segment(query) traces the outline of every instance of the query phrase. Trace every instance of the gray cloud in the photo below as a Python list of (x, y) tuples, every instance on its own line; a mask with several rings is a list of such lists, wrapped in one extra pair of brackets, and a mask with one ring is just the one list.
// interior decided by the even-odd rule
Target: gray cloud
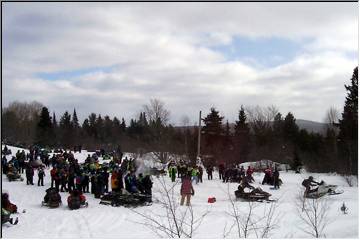
[[(172, 113), (172, 121), (177, 124), (185, 113), (194, 122), (200, 109), (206, 112), (214, 105), (231, 121), (235, 120), (240, 105), (277, 105), (282, 113), (291, 111), (299, 118), (321, 121), (330, 106), (342, 107), (344, 100), (345, 90), (343, 86), (350, 78), (357, 61), (345, 53), (357, 51), (357, 3), (153, 3), (7, 3), (4, 8), (3, 91), (3, 105), (15, 100), (38, 100), (59, 114), (76, 107), (81, 118), (92, 112), (127, 118), (135, 117), (142, 105), (152, 98), (161, 98)], [(264, 69), (241, 61), (229, 61), (219, 52), (212, 51), (209, 46), (231, 42), (235, 36), (262, 37), (280, 37), (294, 40), (313, 39), (303, 47), (303, 53), (286, 63), (276, 67)], [(80, 76), (52, 81), (41, 79), (36, 74), (43, 72), (56, 72), (115, 66), (110, 72), (100, 70)]]

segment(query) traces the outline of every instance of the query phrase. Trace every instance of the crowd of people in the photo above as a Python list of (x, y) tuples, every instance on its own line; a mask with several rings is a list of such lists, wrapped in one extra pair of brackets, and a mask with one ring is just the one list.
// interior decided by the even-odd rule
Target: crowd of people
[(84, 193), (93, 193), (95, 198), (99, 198), (110, 191), (121, 193), (125, 191), (130, 194), (135, 193), (139, 193), (151, 195), (152, 181), (150, 176), (141, 173), (136, 177), (136, 168), (135, 159), (126, 157), (122, 159), (113, 158), (109, 163), (100, 164), (98, 157), (104, 155), (104, 152), (98, 152), (92, 156), (88, 155), (84, 162), (80, 164), (71, 151), (56, 150), (52, 156), (46, 151), (41, 150), (36, 147), (31, 147), (27, 155), (24, 150), (18, 152), (8, 161), (6, 156), (12, 152), (5, 146), (3, 150), (2, 165), (3, 174), (7, 175), (10, 181), (10, 175), (12, 180), (20, 179), (25, 170), (26, 182), (27, 185), (34, 185), (34, 176), (37, 171), (38, 181), (37, 186), (44, 186), (45, 169), (50, 169), (50, 187), (46, 191), (43, 204), (52, 207), (58, 207), (61, 203), (61, 197), (59, 192), (68, 192), (70, 195), (68, 199), (68, 205), (70, 209), (76, 209), (78, 198), (82, 206), (84, 203)]
[[(61, 203), (61, 197), (59, 192), (69, 192), (67, 203), (70, 209), (77, 209), (82, 206), (87, 205), (84, 193), (89, 193), (93, 194), (95, 198), (100, 198), (110, 192), (117, 194), (121, 194), (125, 192), (129, 194), (141, 194), (152, 195), (152, 181), (150, 175), (144, 175), (141, 173), (136, 176), (137, 167), (134, 159), (126, 157), (122, 159), (114, 158), (108, 163), (100, 164), (98, 157), (104, 155), (104, 152), (98, 152), (92, 155), (89, 154), (83, 163), (79, 163), (72, 152), (58, 150), (50, 157), (49, 153), (36, 147), (30, 148), (30, 152), (26, 155), (24, 150), (18, 152), (8, 161), (6, 156), (9, 152), (5, 145), (4, 154), (2, 160), (2, 169), (4, 174), (18, 174), (20, 177), (25, 171), (26, 181), (26, 185), (34, 185), (34, 180), (35, 170), (37, 173), (37, 185), (41, 187), (45, 185), (44, 180), (46, 169), (50, 169), (50, 188), (46, 189), (46, 193), (43, 204), (52, 207), (58, 207)], [(206, 171), (208, 180), (213, 180), (213, 173), (215, 170), (215, 166), (211, 165), (204, 166), (201, 164), (190, 165), (183, 162), (170, 161), (167, 166), (168, 174), (172, 182), (175, 182), (177, 177), (181, 179), (181, 186), (180, 193), (181, 197), (180, 204), (190, 205), (190, 199), (195, 193), (193, 184), (198, 184), (203, 182), (203, 172)], [(220, 163), (217, 167), (219, 174), (219, 178), (223, 183), (231, 182), (235, 182), (239, 183), (238, 189), (234, 192), (236, 196), (262, 194), (267, 198), (272, 195), (265, 192), (260, 188), (253, 187), (250, 183), (254, 182), (253, 174), (255, 170), (249, 165), (246, 170), (243, 166), (226, 166)], [(273, 185), (276, 190), (280, 187), (281, 181), (279, 177), (279, 172), (276, 166), (273, 170), (269, 165), (264, 171), (264, 176), (262, 184), (268, 184)], [(3, 210), (12, 213), (17, 211), (16, 206), (10, 203), (8, 195), (2, 195)], [(311, 186), (318, 184), (311, 177), (302, 183), (306, 189), (304, 194), (309, 193)], [(248, 187), (249, 191), (245, 191)]]

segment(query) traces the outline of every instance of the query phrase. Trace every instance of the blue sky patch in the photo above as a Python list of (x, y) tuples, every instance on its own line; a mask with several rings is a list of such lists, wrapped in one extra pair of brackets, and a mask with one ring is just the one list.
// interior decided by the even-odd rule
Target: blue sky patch
[(98, 72), (103, 72), (107, 73), (112, 71), (115, 67), (116, 66), (109, 66), (105, 67), (97, 67), (80, 69), (68, 71), (48, 72), (43, 72), (36, 74), (39, 77), (43, 79), (55, 81), (55, 80), (68, 79), (81, 76), (86, 74)]
[(231, 43), (226, 45), (220, 45), (210, 48), (213, 50), (222, 53), (228, 61), (234, 61), (238, 60), (253, 65), (260, 67), (274, 67), (290, 61), (298, 54), (299, 54), (303, 51), (303, 47), (309, 40), (299, 41), (293, 41), (289, 39), (273, 37), (264, 37), (252, 38), (241, 36), (237, 36), (233, 38)]

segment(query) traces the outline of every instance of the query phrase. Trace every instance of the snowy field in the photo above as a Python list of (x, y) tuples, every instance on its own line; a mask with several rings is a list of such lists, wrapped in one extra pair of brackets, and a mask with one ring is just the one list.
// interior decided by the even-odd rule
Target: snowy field
[[(11, 225), (7, 223), (2, 226), (2, 238), (159, 238), (154, 232), (140, 223), (146, 223), (145, 219), (133, 211), (154, 215), (164, 213), (165, 209), (156, 201), (152, 205), (132, 209), (121, 207), (113, 207), (99, 204), (100, 199), (95, 199), (92, 194), (85, 194), (90, 207), (72, 211), (66, 206), (67, 193), (60, 193), (64, 204), (60, 208), (52, 209), (40, 206), (46, 190), (50, 185), (50, 169), (46, 169), (45, 187), (37, 187), (37, 171), (34, 177), (34, 185), (26, 186), (26, 181), (20, 182), (9, 182), (6, 177), (2, 174), (2, 191), (8, 192), (10, 196), (10, 201), (17, 205), (20, 213), (12, 215), (19, 217), (19, 225)], [(280, 177), (284, 183), (279, 190), (270, 190), (270, 186), (264, 186), (260, 184), (264, 174), (254, 173), (255, 182), (254, 186), (261, 186), (263, 190), (270, 192), (273, 199), (277, 199), (275, 213), (277, 220), (275, 228), (270, 231), (268, 238), (312, 238), (312, 236), (304, 232), (302, 228), (309, 229), (299, 217), (296, 205), (298, 194), (304, 190), (300, 185), (303, 179), (311, 175), (317, 180), (323, 180), (328, 183), (338, 185), (338, 189), (344, 190), (343, 194), (323, 197), (330, 207), (327, 218), (330, 222), (323, 231), (327, 238), (358, 238), (358, 227), (359, 223), (358, 216), (358, 187), (349, 187), (343, 178), (334, 174), (321, 174), (313, 173), (299, 174), (280, 172)], [(233, 193), (237, 188), (237, 184), (233, 183), (227, 184), (220, 182), (218, 175), (215, 171), (213, 180), (207, 180), (207, 176), (204, 172), (204, 182), (194, 186), (195, 195), (191, 200), (195, 217), (199, 216), (208, 211), (200, 226), (193, 234), (193, 238), (224, 238), (224, 234), (229, 238), (238, 238), (236, 227), (228, 231), (234, 220), (229, 214), (232, 210), (228, 193), (228, 187), (232, 198), (235, 198)], [(255, 203), (252, 215), (260, 217), (271, 207), (272, 203)], [(245, 214), (250, 209), (247, 202), (235, 201), (235, 206)], [(160, 181), (154, 176), (154, 198), (159, 197)], [(81, 154), (76, 152), (75, 156), (81, 162), (85, 159), (88, 153), (84, 150)], [(180, 184), (176, 184), (174, 189), (177, 203), (179, 200)], [(348, 213), (344, 215), (340, 208), (344, 202), (348, 208)], [(166, 187), (171, 188), (173, 184), (165, 175)], [(208, 197), (216, 197), (216, 202), (211, 204), (207, 202)], [(250, 231), (248, 237), (257, 238), (255, 231)], [(186, 206), (179, 207), (179, 212), (185, 212)], [(14, 156), (17, 149), (10, 147)], [(25, 208), (26, 212), (22, 213)]]

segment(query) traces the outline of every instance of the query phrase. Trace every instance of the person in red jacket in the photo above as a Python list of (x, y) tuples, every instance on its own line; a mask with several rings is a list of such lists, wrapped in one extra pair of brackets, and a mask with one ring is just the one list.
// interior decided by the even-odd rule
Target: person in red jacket
[(254, 171), (249, 165), (246, 171), (246, 177), (248, 182), (254, 182), (254, 179), (252, 175)]
[(1, 199), (1, 203), (2, 207), (3, 208), (11, 213), (17, 213), (17, 206), (14, 204), (10, 202), (9, 198), (9, 194), (7, 193), (2, 193)]
[(55, 187), (52, 185), (54, 185), (56, 172), (57, 171), (56, 167), (53, 167), (50, 172), (51, 178), (51, 188)]
[(180, 205), (182, 206), (184, 203), (185, 197), (186, 199), (186, 205), (188, 206), (190, 205), (190, 201), (191, 195), (194, 195), (194, 190), (192, 185), (191, 178), (189, 175), (187, 175), (183, 178), (180, 192), (181, 196), (181, 200)]

